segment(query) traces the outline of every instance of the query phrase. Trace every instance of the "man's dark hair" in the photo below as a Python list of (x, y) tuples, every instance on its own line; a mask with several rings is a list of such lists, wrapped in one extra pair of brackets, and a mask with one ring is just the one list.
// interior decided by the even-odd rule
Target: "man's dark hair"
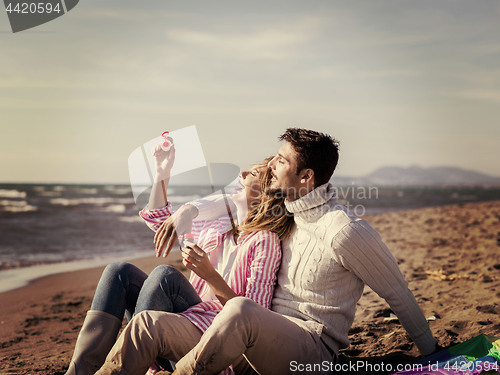
[(312, 169), (314, 172), (314, 183), (316, 187), (326, 183), (329, 181), (337, 165), (339, 156), (339, 143), (333, 138), (330, 135), (310, 130), (299, 128), (288, 128), (279, 138), (280, 141), (285, 141), (290, 143), (297, 154), (297, 174), (303, 169)]

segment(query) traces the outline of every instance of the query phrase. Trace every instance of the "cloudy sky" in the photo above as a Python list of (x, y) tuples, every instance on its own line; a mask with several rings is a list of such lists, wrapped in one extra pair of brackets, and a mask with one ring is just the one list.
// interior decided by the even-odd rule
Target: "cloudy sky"
[(55, 182), (128, 183), (127, 157), (136, 147), (166, 131), (196, 124), (207, 162), (232, 162), (243, 168), (273, 153), (278, 149), (277, 137), (289, 126), (307, 127), (329, 133), (341, 141), (341, 159), (337, 174), (347, 176), (363, 175), (385, 165), (457, 166), (499, 176), (500, 145), (500, 2), (467, 0), (265, 1), (172, 1), (82, 0), (71, 12), (42, 26), (13, 35), (5, 13), (0, 14), (0, 182)]

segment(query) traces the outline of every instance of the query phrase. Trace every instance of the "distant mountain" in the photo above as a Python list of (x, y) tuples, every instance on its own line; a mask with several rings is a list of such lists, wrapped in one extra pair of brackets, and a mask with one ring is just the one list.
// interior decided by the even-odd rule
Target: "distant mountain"
[(382, 167), (367, 175), (356, 177), (333, 176), (333, 181), (335, 185), (350, 185), (354, 183), (355, 185), (376, 186), (438, 186), (447, 185), (458, 186), (485, 185), (495, 185), (500, 186), (500, 177), (495, 177), (474, 171), (455, 167), (436, 167), (424, 168), (417, 166), (403, 167), (389, 166), (387, 167)]

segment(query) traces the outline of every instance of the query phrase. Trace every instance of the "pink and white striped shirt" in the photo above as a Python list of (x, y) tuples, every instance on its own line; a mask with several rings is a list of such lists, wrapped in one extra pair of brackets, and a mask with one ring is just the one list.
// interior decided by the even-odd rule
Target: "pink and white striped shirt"
[[(250, 298), (266, 308), (270, 308), (278, 271), (281, 260), (281, 251), (280, 242), (277, 234), (269, 231), (259, 231), (251, 233), (242, 233), (238, 239), (236, 256), (230, 272), (225, 280), (233, 291), (238, 295)], [(224, 243), (228, 236), (232, 237), (230, 218), (226, 216), (215, 220), (206, 221), (194, 220), (191, 232), (195, 237), (195, 241), (207, 254), (213, 265), (224, 250)], [(187, 318), (203, 332), (209, 327), (215, 317), (222, 309), (222, 305), (214, 296), (206, 282), (193, 272), (191, 272), (190, 282), (201, 298), (202, 302), (190, 307), (186, 311), (179, 313)], [(172, 213), (170, 202), (166, 207), (153, 210), (143, 209), (139, 214), (149, 227), (155, 232)]]

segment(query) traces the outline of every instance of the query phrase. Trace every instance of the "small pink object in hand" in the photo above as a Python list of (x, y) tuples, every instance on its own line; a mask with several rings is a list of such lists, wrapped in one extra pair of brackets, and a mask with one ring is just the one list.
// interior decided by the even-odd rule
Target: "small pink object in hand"
[(168, 139), (169, 133), (170, 132), (166, 131), (162, 133), (162, 137), (164, 138), (162, 142), (153, 146), (152, 151), (153, 156), (156, 157), (160, 155), (162, 150), (166, 152), (170, 150), (172, 146), (172, 142)]
[[(183, 246), (187, 246), (186, 243), (187, 242), (194, 245), (194, 234), (188, 233), (183, 236)], [(186, 261), (187, 263), (192, 264), (194, 263), (192, 263), (187, 260)]]
[(162, 150), (167, 151), (168, 151), (171, 149), (172, 145), (170, 141), (168, 139), (169, 132), (168, 131), (164, 131), (166, 132), (162, 133), (162, 138), (163, 136), (164, 140), (161, 145)]
[(186, 241), (192, 244), (195, 244), (194, 239), (195, 238), (194, 234), (188, 233), (183, 236), (183, 242), (187, 242)]

